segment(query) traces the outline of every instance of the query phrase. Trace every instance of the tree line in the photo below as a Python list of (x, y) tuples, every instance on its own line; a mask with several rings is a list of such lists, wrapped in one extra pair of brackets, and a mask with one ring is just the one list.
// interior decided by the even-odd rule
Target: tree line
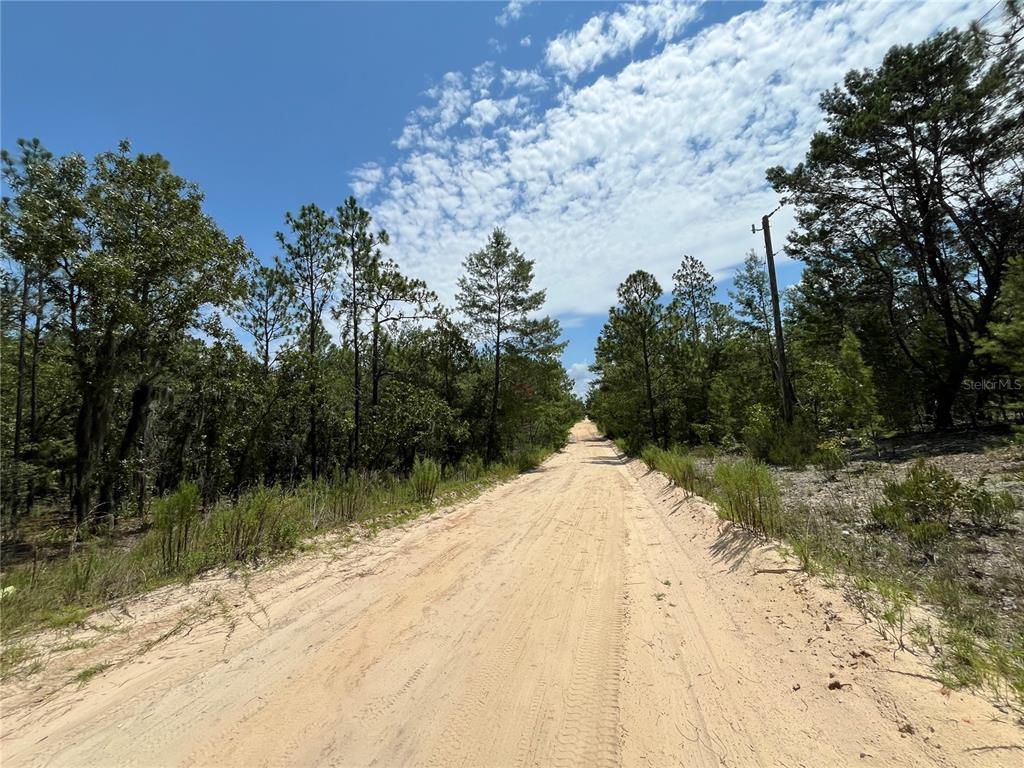
[[(1020, 50), (1024, 21), (1016, 4), (1009, 4), (1003, 30), (949, 30), (919, 44), (893, 47), (876, 70), (853, 71), (820, 98), (824, 127), (814, 135), (804, 161), (791, 169), (769, 168), (766, 178), (785, 203), (795, 208), (797, 223), (785, 250), (804, 265), (800, 281), (785, 293), (783, 336), (790, 358), (788, 378), (780, 370), (767, 275), (761, 261), (752, 251), (734, 275), (729, 305), (716, 300), (715, 281), (698, 259), (684, 256), (667, 299), (654, 275), (637, 270), (624, 281), (597, 343), (588, 410), (607, 432), (632, 444), (709, 443), (746, 446), (755, 456), (782, 463), (806, 458), (821, 440), (853, 435), (870, 440), (885, 430), (948, 429), (958, 424), (1019, 418), (1024, 404), (1024, 66)], [(798, 401), (795, 416), (785, 420), (780, 393), (789, 386)]]
[(197, 484), (206, 503), (256, 484), (295, 485), (304, 479), (372, 472), (405, 474), (417, 458), (431, 458), (445, 468), (467, 460), (493, 462), (525, 449), (559, 446), (581, 410), (560, 361), (559, 325), (551, 318), (538, 318), (546, 293), (533, 287), (533, 265), (499, 229), (464, 262), (454, 314), (421, 280), (406, 275), (386, 253), (390, 240), (352, 196), (331, 212), (311, 204), (284, 216), (277, 257), (261, 262), (240, 239), (227, 236), (204, 210), (200, 187), (178, 176), (160, 154), (134, 154), (127, 142), (90, 160), (78, 153), (55, 157), (37, 140), (19, 140), (16, 153), (3, 152), (2, 244), (6, 265), (2, 278), (2, 500), (7, 531), (33, 509), (57, 510), (79, 527), (147, 511), (150, 500), (187, 481)]

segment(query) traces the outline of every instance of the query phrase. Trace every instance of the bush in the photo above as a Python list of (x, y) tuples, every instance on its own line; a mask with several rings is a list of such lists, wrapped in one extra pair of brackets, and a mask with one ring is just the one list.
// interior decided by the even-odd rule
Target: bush
[(456, 471), (456, 477), (461, 480), (470, 482), (475, 481), (484, 475), (486, 468), (483, 459), (476, 454), (472, 454), (463, 458), (460, 462)]
[(872, 505), (871, 512), (875, 521), (885, 528), (903, 535), (916, 548), (928, 553), (949, 533), (951, 521), (960, 503), (962, 486), (951, 474), (920, 459), (913, 466), (903, 481), (891, 480), (884, 483), (883, 492), (884, 500)]
[(767, 462), (774, 465), (802, 468), (815, 452), (815, 432), (813, 427), (805, 418), (798, 414), (793, 423), (789, 425), (785, 424), (760, 403), (748, 408), (747, 423), (743, 430), (743, 439), (747, 450), (754, 459)]
[(834, 479), (837, 472), (848, 465), (850, 457), (849, 452), (844, 448), (840, 439), (832, 438), (818, 444), (813, 459), (814, 464), (829, 478)]
[(1014, 522), (1019, 503), (1012, 493), (1006, 490), (994, 493), (987, 490), (980, 483), (972, 488), (965, 489), (964, 494), (966, 511), (972, 525), (976, 528), (993, 531), (998, 531), (1007, 528)]
[(422, 503), (427, 503), (433, 499), (441, 479), (441, 471), (439, 465), (432, 458), (421, 459), (417, 456), (414, 461), (410, 478), (413, 487), (416, 500)]
[(153, 525), (160, 535), (162, 564), (166, 572), (178, 571), (187, 556), (199, 511), (200, 496), (198, 487), (194, 483), (182, 482), (175, 492), (158, 499), (153, 506)]
[(514, 453), (511, 459), (512, 466), (520, 473), (529, 471), (537, 468), (542, 464), (546, 457), (546, 452), (540, 448), (525, 448)]
[(734, 462), (724, 462), (716, 465), (714, 478), (717, 486), (716, 500), (719, 506), (719, 514), (724, 518), (768, 535), (776, 535), (780, 529), (780, 514), (779, 491), (766, 465), (753, 460), (744, 459)]

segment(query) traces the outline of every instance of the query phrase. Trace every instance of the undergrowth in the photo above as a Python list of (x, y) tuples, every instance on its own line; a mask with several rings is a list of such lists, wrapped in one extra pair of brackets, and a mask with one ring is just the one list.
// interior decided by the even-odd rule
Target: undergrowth
[(432, 459), (417, 460), (408, 479), (387, 475), (337, 474), (329, 480), (307, 481), (293, 490), (260, 486), (204, 509), (197, 488), (188, 482), (154, 503), (150, 523), (145, 533), (127, 548), (119, 546), (98, 535), (77, 543), (69, 556), (44, 563), (8, 568), (0, 577), (0, 628), (4, 645), (1, 675), (26, 667), (15, 638), (37, 628), (61, 628), (83, 624), (94, 611), (118, 601), (176, 581), (186, 581), (212, 568), (258, 565), (307, 545), (311, 536), (355, 525), (367, 535), (413, 518), (437, 503), (448, 503), (481, 491), (486, 485), (538, 466), (547, 454), (543, 451), (521, 451), (508, 462), (485, 467), (478, 457), (470, 457), (443, 472)]

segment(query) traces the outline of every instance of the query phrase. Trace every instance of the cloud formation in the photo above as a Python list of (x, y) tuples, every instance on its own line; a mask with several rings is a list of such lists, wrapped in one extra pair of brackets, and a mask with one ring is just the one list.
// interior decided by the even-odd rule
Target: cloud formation
[(500, 26), (505, 27), (522, 16), (524, 9), (532, 0), (511, 0), (502, 10), (495, 20)]
[(548, 43), (545, 52), (545, 61), (548, 67), (572, 80), (594, 69), (605, 61), (633, 51), (640, 42), (653, 36), (660, 43), (675, 38), (687, 24), (699, 16), (697, 4), (677, 2), (673, 0), (655, 0), (654, 2), (630, 4), (613, 13), (601, 13), (588, 20), (580, 29), (563, 32)]
[[(488, 62), (468, 73), (448, 73), (426, 94), (428, 103), (412, 112), (398, 140), (399, 159), (386, 167), (368, 165), (354, 171), (351, 183), (392, 236), (391, 254), (450, 301), (463, 256), (480, 247), (493, 227), (502, 225), (519, 248), (536, 262), (537, 283), (549, 290), (547, 310), (563, 318), (602, 313), (614, 302), (615, 288), (633, 268), (649, 269), (667, 286), (683, 252), (699, 256), (713, 273), (724, 273), (760, 244), (749, 225), (778, 204), (763, 178), (767, 166), (799, 162), (821, 120), (817, 97), (851, 69), (878, 65), (890, 45), (920, 40), (942, 27), (961, 26), (984, 13), (990, 1), (945, 3), (837, 2), (829, 3), (775, 2), (705, 27), (683, 39), (650, 45), (662, 33), (632, 22), (670, 12), (661, 5), (630, 6), (596, 15), (578, 29), (557, 36), (566, 51), (579, 44), (581, 52), (543, 59), (531, 70), (509, 70)], [(649, 39), (635, 50), (647, 52), (620, 66), (580, 41), (605, 40), (603, 51), (628, 50), (633, 41)], [(785, 208), (773, 219), (779, 244), (792, 220)], [(677, 20), (694, 12), (690, 6), (674, 6)], [(601, 77), (588, 76), (598, 58), (604, 61)]]

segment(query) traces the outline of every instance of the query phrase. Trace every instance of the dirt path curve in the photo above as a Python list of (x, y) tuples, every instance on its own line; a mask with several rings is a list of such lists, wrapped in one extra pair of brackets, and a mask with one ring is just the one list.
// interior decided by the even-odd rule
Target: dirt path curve
[(1010, 717), (972, 695), (945, 692), (911, 656), (894, 657), (838, 597), (781, 565), (776, 554), (721, 526), (699, 499), (685, 500), (661, 478), (624, 459), (584, 421), (575, 427), (570, 445), (540, 468), (449, 512), (418, 521), (333, 555), (310, 555), (256, 575), (247, 583), (224, 576), (162, 591), (132, 604), (131, 612), (87, 650), (66, 653), (49, 665), (67, 680), (87, 664), (114, 664), (85, 684), (54, 689), (50, 667), (33, 682), (4, 686), (2, 765), (195, 766), (667, 766), (1020, 765), (1024, 739)]

